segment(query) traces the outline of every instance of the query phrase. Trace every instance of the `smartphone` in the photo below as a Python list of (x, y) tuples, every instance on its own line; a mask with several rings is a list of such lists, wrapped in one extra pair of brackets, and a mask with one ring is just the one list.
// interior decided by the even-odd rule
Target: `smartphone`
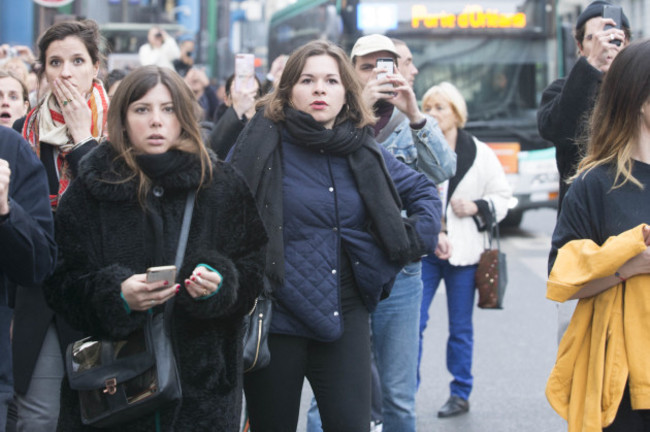
[(252, 54), (238, 53), (235, 57), (235, 89), (238, 90), (253, 88), (254, 72), (255, 69), (254, 64), (254, 55)]
[[(394, 74), (394, 62), (393, 58), (378, 58), (376, 61), (376, 68), (381, 69), (385, 69), (387, 72), (381, 72), (377, 74), (377, 79), (381, 79), (386, 77), (386, 75), (390, 74)], [(382, 86), (386, 87), (393, 88), (393, 84), (387, 83), (382, 85)], [(393, 92), (386, 92), (390, 94), (396, 94)]]
[(384, 69), (388, 71), (386, 72), (382, 72), (377, 75), (377, 78), (380, 79), (384, 78), (387, 74), (394, 74), (394, 60), (391, 58), (378, 58), (376, 61), (376, 68), (380, 69)]
[[(605, 30), (612, 28), (622, 29), (622, 10), (621, 6), (609, 5), (603, 5), (603, 18), (609, 18), (613, 20), (617, 26), (605, 25)], [(620, 46), (622, 40), (616, 39), (609, 42), (616, 45)]]
[(146, 282), (148, 283), (160, 281), (168, 281), (168, 284), (159, 289), (163, 289), (168, 287), (175, 283), (176, 275), (176, 265), (170, 265), (166, 266), (151, 267), (147, 269), (146, 278)]

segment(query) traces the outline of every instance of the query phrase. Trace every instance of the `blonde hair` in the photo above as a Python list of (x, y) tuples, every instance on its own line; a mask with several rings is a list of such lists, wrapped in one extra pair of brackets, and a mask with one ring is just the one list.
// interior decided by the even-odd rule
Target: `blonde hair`
[(579, 162), (577, 173), (572, 179), (598, 166), (611, 163), (615, 165), (615, 177), (612, 189), (619, 188), (629, 181), (643, 189), (644, 185), (632, 175), (633, 153), (638, 142), (642, 107), (650, 98), (650, 38), (630, 44), (622, 50), (613, 61), (600, 88), (599, 95), (592, 114), (589, 119), (586, 156)]
[(23, 93), (22, 98), (23, 102), (28, 102), (28, 110), (29, 108), (29, 92), (25, 82), (13, 72), (10, 70), (0, 70), (0, 78), (11, 78), (17, 81), (20, 85)]
[(467, 121), (468, 115), (467, 106), (464, 98), (455, 86), (447, 81), (434, 86), (427, 90), (422, 99), (422, 107), (424, 112), (425, 106), (428, 102), (428, 100), (434, 96), (442, 96), (450, 105), (457, 118), (456, 126), (460, 129), (464, 127)]

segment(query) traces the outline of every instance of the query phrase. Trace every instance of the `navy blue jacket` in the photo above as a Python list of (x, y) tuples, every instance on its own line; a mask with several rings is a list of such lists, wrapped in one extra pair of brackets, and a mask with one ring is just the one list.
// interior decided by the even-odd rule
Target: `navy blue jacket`
[[(352, 270), (364, 304), (372, 313), (380, 300), (389, 294), (396, 276), (401, 268), (399, 264), (391, 262), (367, 229), (367, 215), (346, 158), (314, 152), (283, 139), (282, 146), (283, 169), (283, 197), (285, 269), (284, 285), (274, 286), (273, 294), (275, 301), (270, 332), (306, 337), (323, 341), (337, 340), (343, 332), (343, 320), (340, 302), (339, 270), (341, 266), (340, 249), (344, 248), (350, 259)], [(440, 227), (441, 204), (436, 188), (430, 180), (397, 160), (384, 147), (378, 146), (383, 154), (386, 165), (409, 217), (414, 220), (417, 233), (423, 243), (430, 246), (431, 254), (435, 248)]]
[(0, 304), (6, 304), (9, 293), (9, 287), (14, 284), (30, 287), (40, 284), (51, 272), (54, 268), (56, 257), (56, 247), (53, 237), (53, 220), (50, 206), (48, 185), (44, 167), (26, 141), (14, 130), (0, 126), (0, 158), (8, 161), (11, 172), (9, 196), (10, 206), (9, 217), (0, 224), (0, 284)]

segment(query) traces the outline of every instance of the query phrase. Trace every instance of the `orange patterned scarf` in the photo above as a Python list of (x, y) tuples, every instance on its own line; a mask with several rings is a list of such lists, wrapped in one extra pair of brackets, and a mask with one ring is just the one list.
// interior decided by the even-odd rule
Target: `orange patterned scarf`
[[(27, 139), (35, 153), (40, 157), (41, 142), (49, 144), (56, 148), (56, 157), (55, 164), (59, 182), (58, 193), (50, 195), (52, 210), (56, 210), (60, 198), (67, 188), (71, 179), (68, 163), (65, 157), (76, 147), (65, 125), (65, 119), (59, 107), (53, 94), (49, 92), (40, 104), (28, 113), (23, 128), (23, 136)], [(99, 141), (106, 123), (108, 107), (108, 98), (102, 83), (98, 80), (94, 80), (92, 91), (88, 100), (88, 105), (92, 113), (91, 135)]]

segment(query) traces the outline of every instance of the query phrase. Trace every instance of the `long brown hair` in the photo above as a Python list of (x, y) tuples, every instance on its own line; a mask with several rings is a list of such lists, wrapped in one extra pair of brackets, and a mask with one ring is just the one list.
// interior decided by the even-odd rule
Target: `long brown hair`
[(139, 182), (138, 193), (138, 199), (142, 205), (151, 186), (151, 182), (137, 164), (133, 147), (126, 133), (126, 122), (128, 107), (145, 96), (147, 92), (160, 83), (168, 89), (171, 95), (175, 114), (181, 126), (181, 134), (173, 149), (195, 154), (199, 156), (201, 168), (201, 185), (206, 184), (212, 177), (212, 166), (207, 149), (203, 143), (198, 122), (198, 104), (193, 93), (180, 76), (173, 70), (152, 65), (141, 67), (130, 73), (123, 79), (111, 101), (107, 122), (110, 144), (131, 170), (133, 174), (124, 181), (137, 177)]
[(644, 186), (632, 175), (633, 160), (632, 155), (638, 142), (641, 108), (650, 97), (650, 38), (630, 44), (616, 56), (604, 78), (595, 107), (589, 121), (587, 151), (586, 155), (579, 165), (577, 175), (604, 164), (613, 163), (616, 167), (615, 178), (613, 188), (617, 188), (630, 181), (641, 188)]
[(361, 97), (362, 87), (348, 57), (340, 47), (326, 40), (316, 40), (307, 43), (294, 51), (288, 58), (279, 83), (273, 92), (266, 96), (258, 103), (258, 107), (265, 106), (264, 116), (275, 122), (284, 121), (284, 108), (290, 104), (291, 96), (294, 85), (298, 82), (308, 58), (323, 55), (327, 55), (331, 57), (337, 62), (342, 84), (345, 90), (345, 97), (347, 108), (343, 108), (336, 118), (335, 126), (347, 120), (351, 120), (358, 128), (375, 123), (375, 119), (370, 107), (366, 106)]

